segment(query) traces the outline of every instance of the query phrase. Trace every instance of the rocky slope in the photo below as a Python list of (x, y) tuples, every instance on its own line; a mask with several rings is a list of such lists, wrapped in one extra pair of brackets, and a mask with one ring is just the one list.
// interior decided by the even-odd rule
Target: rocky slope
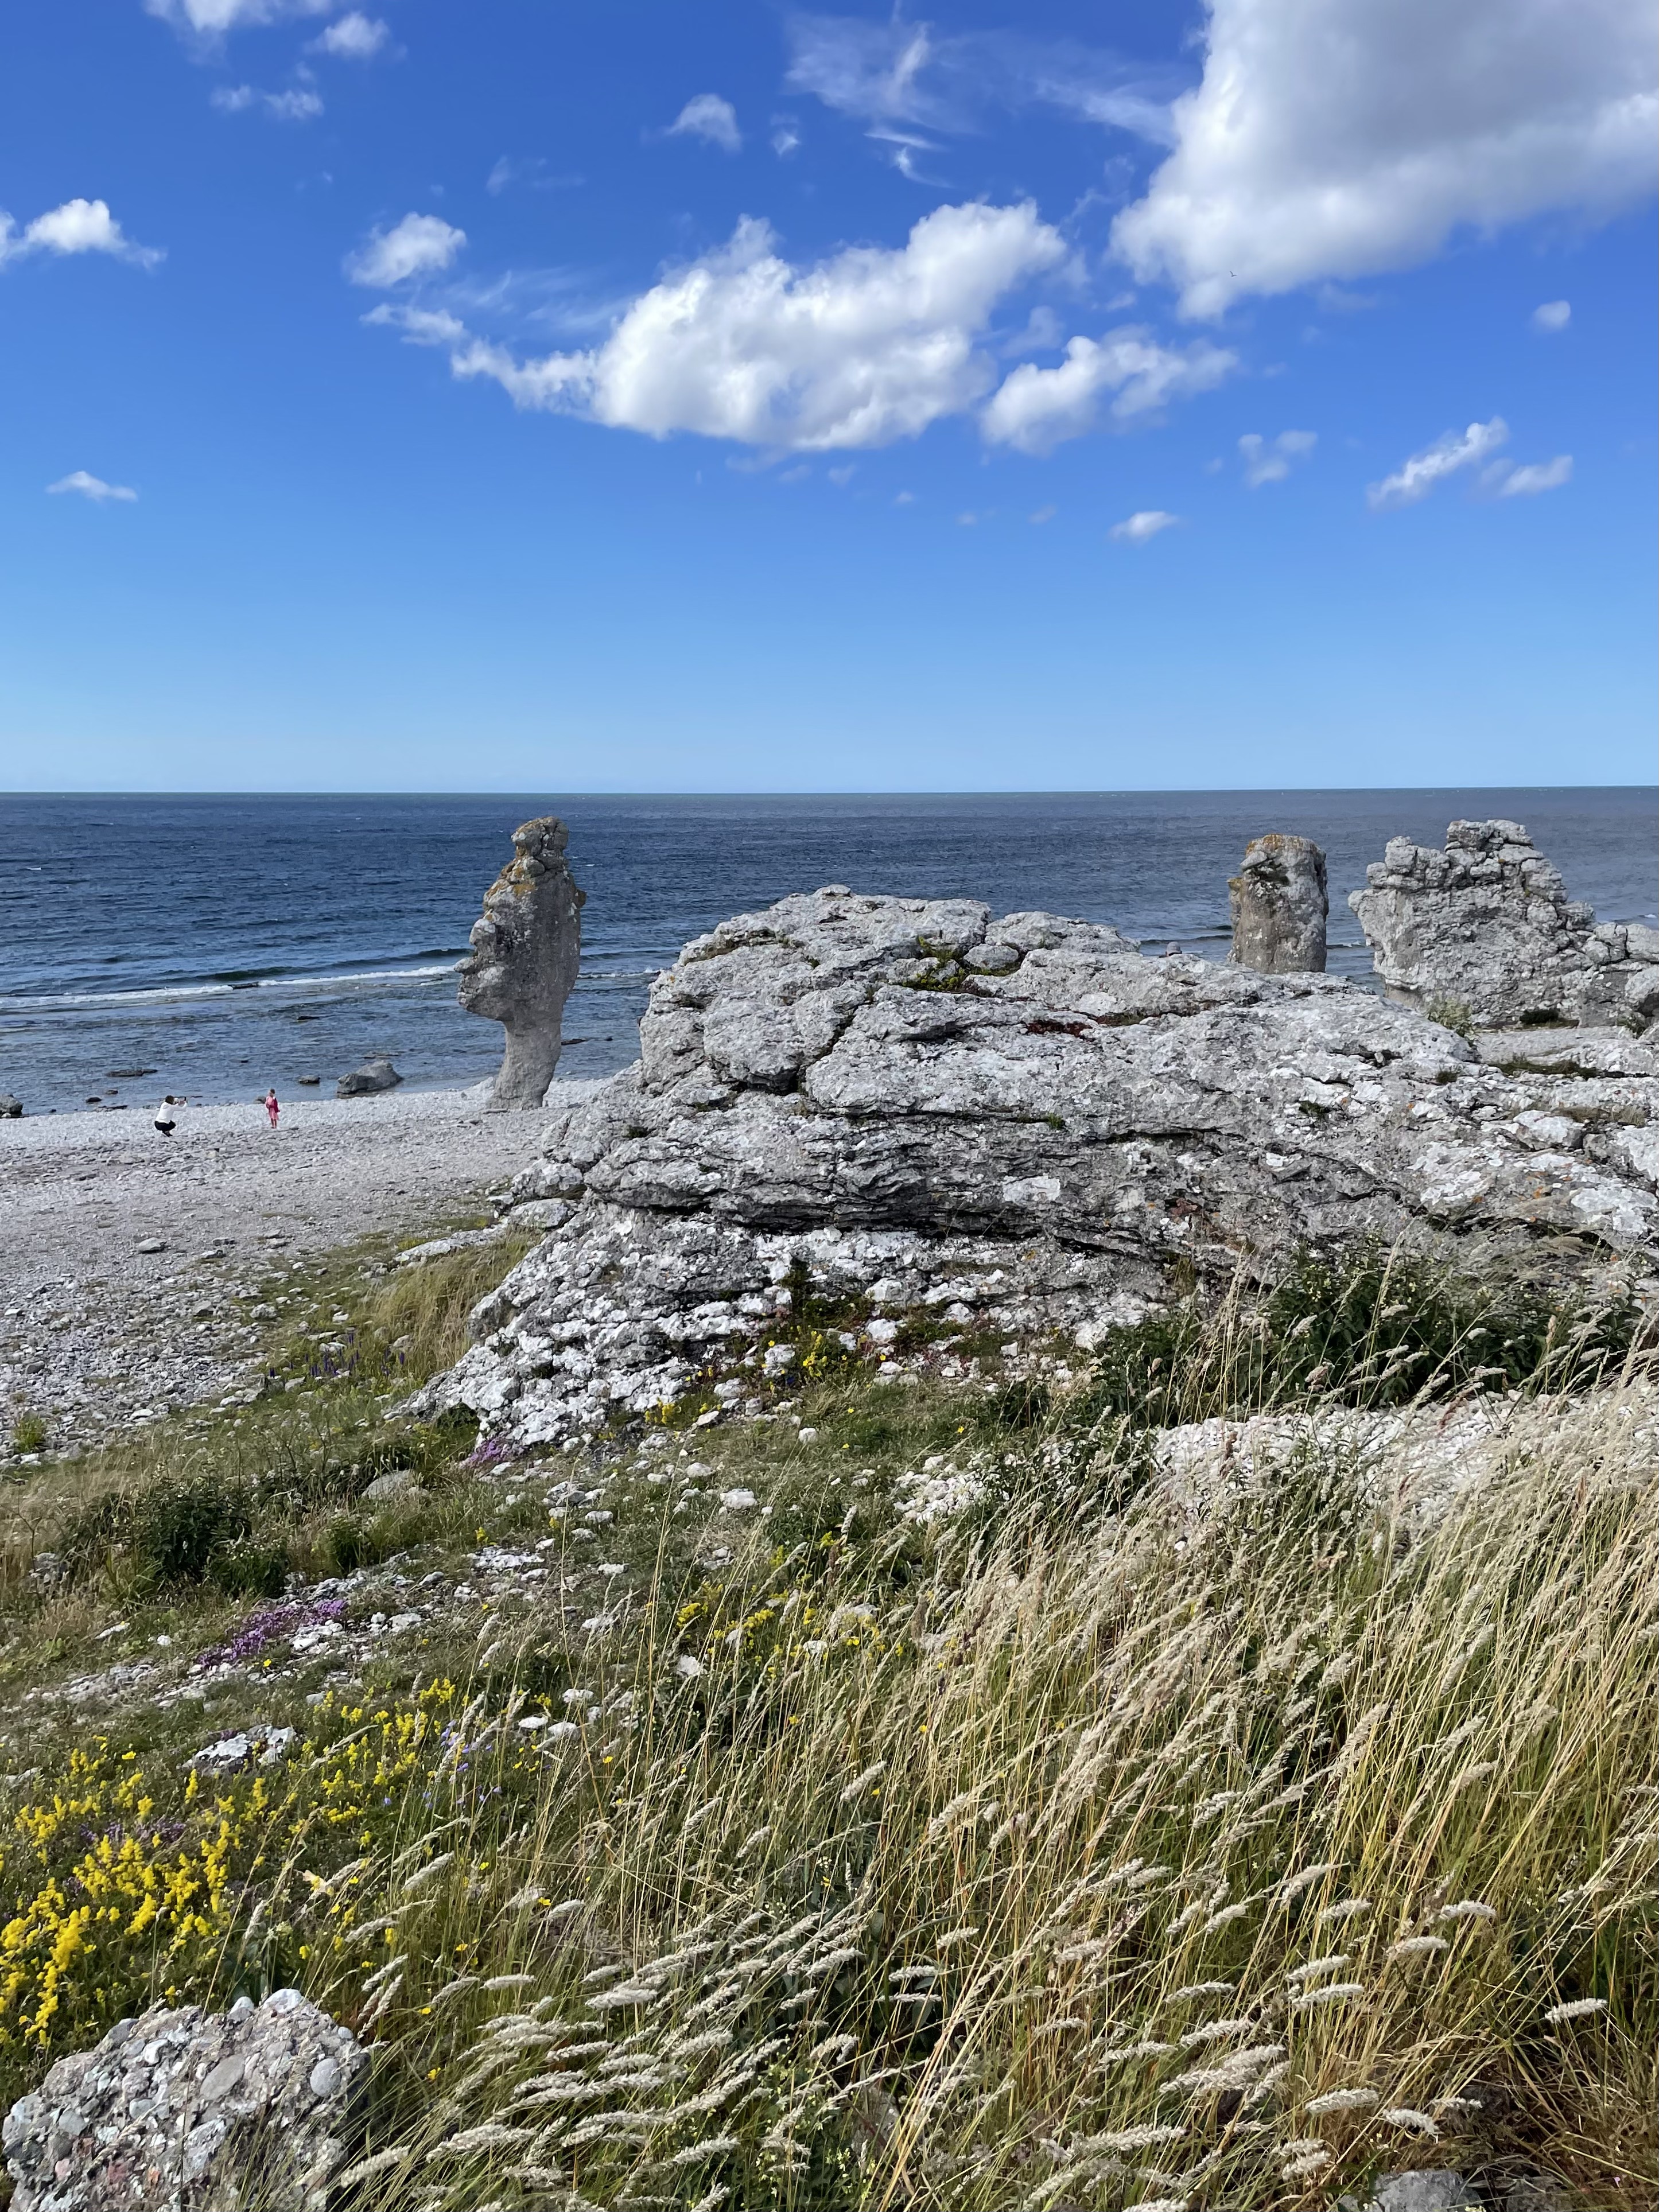
[(477, 1315), (481, 1341), (422, 1403), (472, 1407), (487, 1429), (525, 1443), (596, 1431), (615, 1412), (648, 1412), (727, 1369), (759, 1365), (779, 1311), (807, 1290), (847, 1328), (879, 1344), (916, 1308), (963, 1333), (1093, 1337), (1201, 1278), (1271, 1268), (1300, 1244), (1333, 1245), (1365, 1233), (1454, 1236), (1492, 1259), (1601, 1285), (1622, 1267), (1651, 1287), (1659, 1190), (1659, 1054), (1620, 1036), (1607, 1068), (1581, 1034), (1571, 1062), (1506, 1073), (1447, 1028), (1344, 981), (1315, 974), (1269, 977), (1182, 956), (1148, 959), (1110, 927), (1033, 913), (994, 919), (980, 903), (866, 897), (835, 885), (731, 921), (691, 945), (654, 985), (637, 1064), (550, 1127), (542, 1158), (514, 1186), (519, 1200), (556, 1201), (552, 1232)]

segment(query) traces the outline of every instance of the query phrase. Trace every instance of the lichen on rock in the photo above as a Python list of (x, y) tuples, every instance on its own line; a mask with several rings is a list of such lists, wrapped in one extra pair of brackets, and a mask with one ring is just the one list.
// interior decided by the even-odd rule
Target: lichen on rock
[(258, 2204), (261, 2212), (322, 2212), (347, 2148), (353, 2090), (369, 2060), (356, 2037), (293, 1990), (278, 1990), (257, 2005), (243, 1996), (224, 2015), (161, 2006), (114, 2027), (95, 2048), (58, 2060), (37, 2089), (15, 2104), (3, 2122), (3, 2148), (16, 2188), (11, 2212), (223, 2212)]

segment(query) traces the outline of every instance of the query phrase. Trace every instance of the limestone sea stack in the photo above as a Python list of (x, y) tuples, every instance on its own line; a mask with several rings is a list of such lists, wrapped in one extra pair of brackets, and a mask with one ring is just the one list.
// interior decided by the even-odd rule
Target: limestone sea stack
[(1659, 1012), (1659, 932), (1634, 924), (1598, 923), (1591, 906), (1569, 901), (1562, 876), (1517, 823), (1453, 821), (1441, 852), (1395, 837), (1349, 900), (1372, 949), (1375, 968), (1391, 998), (1477, 1028), (1575, 1025), (1642, 1032)]
[(1246, 849), (1238, 875), (1229, 881), (1232, 931), (1231, 963), (1267, 975), (1325, 971), (1327, 962), (1328, 899), (1326, 856), (1322, 848), (1308, 838), (1271, 832), (1254, 841)]
[(560, 820), (549, 817), (526, 822), (514, 833), (514, 854), (484, 895), (483, 913), (471, 932), (471, 954), (459, 964), (459, 1001), (464, 1009), (501, 1024), (506, 1030), (506, 1053), (489, 1100), (495, 1109), (539, 1108), (561, 1056), (562, 1009), (577, 975), (580, 942), (580, 910), (586, 896), (572, 880), (564, 856), (568, 831)]

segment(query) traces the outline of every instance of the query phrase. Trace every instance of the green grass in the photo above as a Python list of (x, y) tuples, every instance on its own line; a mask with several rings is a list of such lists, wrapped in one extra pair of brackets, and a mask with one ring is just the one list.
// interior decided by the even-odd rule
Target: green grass
[[(251, 1613), (214, 1563), (263, 1545), (321, 1572), (361, 1535), (410, 1577), (472, 1547), (552, 1534), (547, 1583), (500, 1604), (479, 1593), (310, 1705), (322, 1669), (226, 1684), (206, 1711), (135, 1703), (103, 1736), (33, 1717), (3, 1834), (10, 1920), (0, 1932), (0, 2057), (13, 2089), (156, 1995), (209, 2002), (295, 1981), (376, 2046), (361, 2212), (473, 2212), (523, 2206), (1091, 2208), (1331, 2205), (1382, 2166), (1450, 2165), (1501, 2190), (1530, 2167), (1556, 2173), (1583, 2212), (1635, 2212), (1652, 2201), (1654, 2133), (1655, 1399), (1641, 1355), (1612, 1372), (1618, 1328), (1504, 1307), (1513, 1364), (1476, 1352), (1494, 1308), (1470, 1286), (1362, 1253), (1347, 1267), (1110, 1338), (1074, 1387), (878, 1385), (854, 1361), (808, 1373), (791, 1420), (629, 1438), (487, 1482), (465, 1464), (468, 1436), (386, 1420), (369, 1365), (71, 1469), (75, 1492), (29, 1527), (66, 1562), (0, 1663), (5, 1732), (118, 1603), (140, 1650), (164, 1619), (182, 1650), (215, 1642)], [(1435, 1527), (1401, 1514), (1389, 1465), (1361, 1462), (1348, 1413), (1398, 1404), (1405, 1352), (1419, 1400), (1495, 1384), (1515, 1392), (1507, 1443)], [(1146, 1423), (1269, 1406), (1327, 1411), (1251, 1479), (1217, 1474), (1202, 1510), (1156, 1479)], [(212, 1721), (298, 1725), (293, 1757), (204, 1788), (182, 1765)], [(355, 1342), (389, 1348), (463, 1294), (434, 1276), (416, 1313), (403, 1274), (364, 1284)], [(426, 1500), (382, 1522), (361, 1499), (368, 1468), (396, 1459), (415, 1468)], [(62, 1532), (113, 1496), (118, 1524), (77, 1550)], [(927, 1522), (916, 1501), (957, 1481), (957, 1510)], [(801, 1299), (801, 1340), (834, 1329)]]

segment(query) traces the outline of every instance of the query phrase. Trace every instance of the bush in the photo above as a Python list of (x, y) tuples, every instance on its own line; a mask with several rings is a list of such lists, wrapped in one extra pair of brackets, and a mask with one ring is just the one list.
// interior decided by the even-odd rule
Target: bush
[(43, 1417), (34, 1413), (27, 1413), (19, 1416), (13, 1426), (12, 1442), (15, 1450), (21, 1454), (35, 1453), (43, 1449), (48, 1440), (49, 1433), (48, 1426)]

